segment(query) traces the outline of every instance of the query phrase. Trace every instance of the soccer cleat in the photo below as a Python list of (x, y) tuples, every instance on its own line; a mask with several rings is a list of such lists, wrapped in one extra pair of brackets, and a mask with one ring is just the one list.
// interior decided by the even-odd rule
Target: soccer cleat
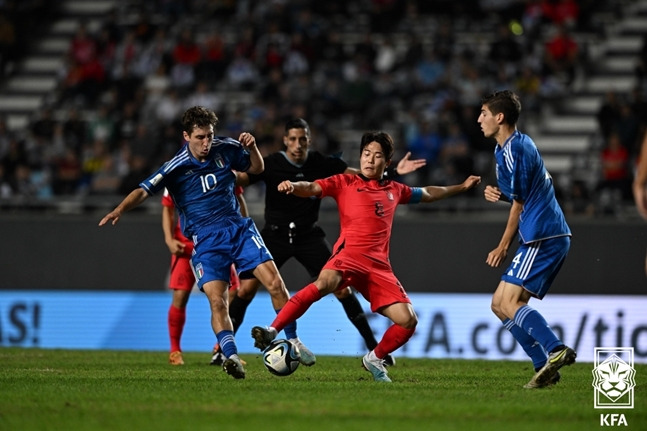
[(306, 366), (311, 366), (315, 364), (316, 358), (314, 354), (302, 343), (300, 339), (295, 338), (289, 340), (295, 345), (296, 345), (299, 351), (300, 355), (300, 363)]
[(226, 358), (222, 352), (218, 349), (213, 352), (211, 358), (210, 365), (216, 365), (218, 366), (223, 365), (224, 361), (225, 363)]
[(169, 358), (169, 363), (172, 365), (184, 365), (184, 363), (181, 351), (174, 351), (170, 353)]
[(575, 351), (569, 347), (565, 347), (558, 351), (549, 354), (547, 362), (533, 377), (524, 387), (529, 389), (536, 388), (542, 388), (557, 383), (561, 377), (561, 375), (557, 378), (558, 370), (564, 366), (570, 365), (574, 363), (577, 355)]
[(251, 334), (255, 341), (254, 344), (255, 347), (261, 350), (265, 350), (276, 336), (277, 334), (276, 330), (265, 327), (255, 326), (252, 330)]
[(223, 369), (226, 373), (230, 375), (236, 379), (245, 379), (245, 370), (240, 360), (237, 355), (233, 355), (224, 361), (223, 365)]
[(390, 354), (389, 354), (385, 356), (384, 361), (384, 365), (387, 366), (395, 366), (396, 362), (395, 358)]
[(388, 377), (388, 373), (384, 365), (384, 359), (375, 358), (374, 360), (369, 359), (370, 351), (362, 359), (363, 367), (373, 375), (375, 381), (382, 382), (392, 382), (390, 378)]
[(561, 379), (561, 375), (558, 371), (548, 383), (547, 387), (548, 386), (549, 386), (557, 384)]

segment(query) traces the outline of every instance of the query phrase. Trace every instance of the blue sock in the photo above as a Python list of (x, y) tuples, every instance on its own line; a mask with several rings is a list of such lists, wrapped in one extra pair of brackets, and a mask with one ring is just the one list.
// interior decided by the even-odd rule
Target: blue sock
[(506, 318), (502, 323), (507, 330), (512, 334), (515, 339), (531, 359), (535, 370), (538, 370), (544, 366), (547, 360), (547, 355), (540, 343), (533, 338), (520, 327), (515, 324), (512, 320)]
[(232, 355), (237, 354), (237, 345), (236, 347), (233, 331), (229, 330), (224, 330), (217, 333), (216, 336), (219, 345), (225, 357), (228, 358)]
[[(284, 332), (287, 339), (290, 339), (297, 338), (297, 326), (296, 319), (295, 321), (288, 324), (283, 328)], [(280, 309), (276, 310), (275, 310), (277, 315), (281, 310), (282, 309)]]
[(549, 326), (541, 314), (528, 305), (525, 305), (518, 309), (513, 319), (515, 324), (520, 327), (533, 338), (539, 342), (546, 352), (550, 352), (555, 348), (563, 344)]

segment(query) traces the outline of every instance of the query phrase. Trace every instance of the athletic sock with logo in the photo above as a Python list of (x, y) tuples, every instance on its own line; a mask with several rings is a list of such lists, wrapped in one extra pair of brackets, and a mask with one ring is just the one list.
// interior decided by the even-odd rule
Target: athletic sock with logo
[(557, 337), (541, 314), (530, 306), (526, 305), (518, 309), (514, 317), (514, 323), (521, 328), (533, 338), (539, 342), (546, 352), (550, 352), (556, 347), (563, 344)]
[(531, 336), (520, 327), (516, 325), (514, 321), (506, 318), (502, 323), (507, 330), (512, 334), (515, 339), (531, 359), (535, 370), (542, 368), (545, 364), (547, 360), (547, 355), (540, 343)]

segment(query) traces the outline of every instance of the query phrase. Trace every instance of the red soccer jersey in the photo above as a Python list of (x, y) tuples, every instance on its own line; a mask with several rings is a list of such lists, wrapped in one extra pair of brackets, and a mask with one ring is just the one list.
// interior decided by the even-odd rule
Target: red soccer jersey
[(393, 221), (397, 205), (410, 202), (412, 194), (412, 187), (390, 180), (370, 180), (360, 175), (340, 174), (316, 181), (322, 189), (321, 197), (330, 196), (336, 200), (340, 217), (340, 234), (333, 250), (337, 250), (342, 244), (345, 249), (350, 249), (363, 255), (388, 262), (389, 246)]

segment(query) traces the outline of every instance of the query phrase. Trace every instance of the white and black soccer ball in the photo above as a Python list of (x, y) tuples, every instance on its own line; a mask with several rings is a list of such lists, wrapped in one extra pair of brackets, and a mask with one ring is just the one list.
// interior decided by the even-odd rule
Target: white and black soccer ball
[(287, 376), (293, 373), (298, 368), (300, 361), (300, 353), (298, 347), (290, 341), (286, 339), (278, 339), (271, 342), (269, 346), (263, 351), (263, 362), (266, 368), (273, 374), (279, 376)]

